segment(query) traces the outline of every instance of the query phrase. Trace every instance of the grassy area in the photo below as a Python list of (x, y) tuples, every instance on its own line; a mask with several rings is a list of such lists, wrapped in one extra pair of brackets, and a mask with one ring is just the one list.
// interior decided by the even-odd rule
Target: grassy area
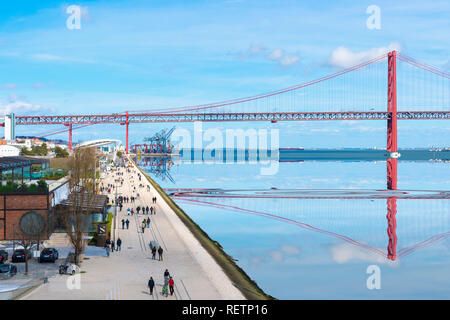
[(250, 278), (233, 260), (222, 248), (219, 243), (213, 240), (178, 206), (150, 176), (140, 168), (136, 166), (152, 185), (159, 194), (168, 204), (200, 243), (221, 267), (233, 283), (242, 293), (248, 300), (266, 300), (275, 299), (275, 298), (267, 294), (257, 285), (255, 281)]

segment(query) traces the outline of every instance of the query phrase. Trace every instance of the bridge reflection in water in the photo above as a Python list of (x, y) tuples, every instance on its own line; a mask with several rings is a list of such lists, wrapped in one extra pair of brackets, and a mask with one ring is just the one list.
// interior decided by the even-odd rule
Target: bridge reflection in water
[[(450, 191), (397, 190), (397, 159), (387, 159), (387, 186), (386, 190), (304, 189), (255, 189), (243, 190), (168, 188), (164, 190), (179, 203), (216, 208), (231, 212), (236, 212), (258, 216), (293, 225), (315, 232), (328, 235), (382, 256), (392, 261), (410, 254), (419, 249), (447, 239), (450, 235)], [(138, 165), (156, 175), (167, 174), (173, 163), (161, 160), (137, 159)], [(384, 222), (380, 219), (380, 212), (387, 214)], [(165, 164), (164, 169), (156, 169), (158, 163)], [(396, 227), (398, 218), (401, 222), (401, 228)], [(364, 229), (360, 225), (370, 226)]]

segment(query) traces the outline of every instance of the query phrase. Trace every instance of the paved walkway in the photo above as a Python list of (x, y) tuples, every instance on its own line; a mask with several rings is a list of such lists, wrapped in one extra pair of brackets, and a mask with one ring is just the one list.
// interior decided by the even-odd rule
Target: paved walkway
[[(175, 214), (154, 191), (152, 187), (147, 191), (148, 182), (144, 176), (139, 182), (136, 168), (131, 168), (131, 174), (122, 168), (118, 170), (123, 173), (124, 185), (118, 188), (117, 195), (128, 196), (136, 196), (137, 192), (141, 196), (133, 203), (125, 203), (121, 213), (117, 208), (115, 239), (120, 237), (122, 241), (122, 250), (113, 252), (110, 257), (94, 256), (84, 261), (81, 268), (85, 273), (80, 274), (80, 289), (69, 289), (66, 283), (68, 279), (74, 280), (74, 278), (66, 275), (57, 275), (50, 278), (48, 283), (41, 286), (30, 294), (26, 295), (25, 299), (135, 299), (153, 300), (226, 299), (245, 299), (242, 295), (231, 283), (220, 268), (199, 244)], [(173, 296), (164, 297), (161, 292), (164, 280), (163, 275), (167, 268), (175, 283), (175, 292)], [(156, 215), (135, 214), (131, 216), (127, 216), (127, 207), (133, 207), (135, 211), (137, 206), (146, 207), (146, 205), (156, 207)], [(163, 261), (158, 261), (158, 253), (153, 261), (149, 242), (156, 240), (164, 250)], [(149, 294), (147, 283), (151, 275), (156, 283), (153, 295)], [(150, 228), (146, 228), (143, 234), (140, 228), (143, 218), (151, 218)], [(113, 183), (117, 177), (115, 172), (110, 174), (104, 179), (103, 184)], [(121, 219), (130, 220), (129, 229), (122, 229)], [(157, 203), (153, 205), (151, 199), (157, 195)], [(108, 196), (112, 199), (116, 195), (114, 190)], [(141, 183), (144, 187), (140, 188)]]

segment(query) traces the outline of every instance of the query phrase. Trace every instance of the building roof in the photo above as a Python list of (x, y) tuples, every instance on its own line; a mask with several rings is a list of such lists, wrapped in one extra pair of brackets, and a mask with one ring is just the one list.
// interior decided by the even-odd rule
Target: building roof
[(80, 199), (81, 195), (77, 194), (75, 199), (72, 197), (70, 197), (59, 204), (59, 206), (65, 207), (69, 207), (73, 205), (74, 200), (85, 210), (93, 212), (103, 212), (106, 210), (108, 198), (106, 195), (93, 194), (88, 197), (84, 197)]
[(119, 144), (123, 143), (119, 140), (113, 139), (96, 139), (98, 140), (93, 140), (80, 143), (73, 148), (77, 149), (75, 148), (91, 147), (95, 147), (112, 144)]
[(9, 170), (22, 167), (26, 167), (31, 165), (34, 164), (38, 164), (49, 163), (49, 159), (38, 158), (22, 156), (14, 156), (12, 157), (0, 157), (0, 171)]

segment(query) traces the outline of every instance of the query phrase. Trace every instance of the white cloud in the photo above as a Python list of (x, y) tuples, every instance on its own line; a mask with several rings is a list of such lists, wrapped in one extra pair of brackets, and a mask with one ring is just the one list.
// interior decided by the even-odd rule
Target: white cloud
[(0, 85), (0, 89), (11, 90), (17, 89), (18, 86), (15, 84), (5, 84), (1, 86)]
[(286, 56), (280, 60), (281, 65), (286, 66), (290, 66), (296, 64), (299, 60), (300, 59), (296, 56)]
[(50, 107), (43, 107), (39, 105), (34, 105), (26, 102), (20, 101), (14, 101), (4, 105), (0, 105), (0, 114), (10, 114), (8, 113), (25, 114), (29, 115), (38, 114), (49, 113), (54, 112), (54, 108)]
[(393, 42), (386, 47), (382, 47), (374, 48), (364, 51), (357, 52), (353, 52), (349, 49), (345, 47), (341, 46), (333, 50), (329, 59), (328, 62), (331, 66), (341, 67), (346, 68), (363, 62), (377, 57), (394, 50), (401, 51), (401, 46), (398, 42)]
[(348, 262), (352, 260), (360, 260), (369, 262), (374, 263), (385, 263), (394, 266), (399, 264), (398, 259), (395, 261), (388, 260), (387, 258), (362, 248), (344, 244), (340, 245), (332, 246), (331, 251), (332, 257), (335, 262), (342, 264)]
[(275, 49), (268, 55), (268, 57), (269, 59), (274, 60), (278, 60), (282, 58), (283, 54), (283, 50), (279, 48)]
[(252, 55), (263, 54), (266, 50), (266, 48), (260, 45), (254, 44), (252, 44), (249, 49), (248, 51), (250, 55)]
[(295, 255), (300, 253), (300, 251), (297, 247), (290, 245), (283, 245), (280, 250), (289, 255)]
[(272, 259), (277, 262), (281, 262), (283, 259), (283, 254), (281, 252), (277, 251), (271, 251), (270, 253), (269, 251), (269, 255), (273, 258)]
[(44, 87), (48, 87), (52, 85), (52, 83), (35, 83), (32, 85), (34, 89), (39, 89)]
[[(252, 44), (248, 50), (248, 56), (263, 56), (267, 59), (278, 62), (281, 66), (288, 67), (297, 64), (299, 61), (299, 57), (295, 55), (286, 55), (284, 50), (281, 48), (277, 48), (269, 51), (267, 48), (261, 45)], [(242, 54), (241, 56), (241, 60), (244, 60)]]
[(38, 89), (44, 86), (44, 84), (40, 83), (35, 83), (34, 85), (33, 83), (33, 88)]

